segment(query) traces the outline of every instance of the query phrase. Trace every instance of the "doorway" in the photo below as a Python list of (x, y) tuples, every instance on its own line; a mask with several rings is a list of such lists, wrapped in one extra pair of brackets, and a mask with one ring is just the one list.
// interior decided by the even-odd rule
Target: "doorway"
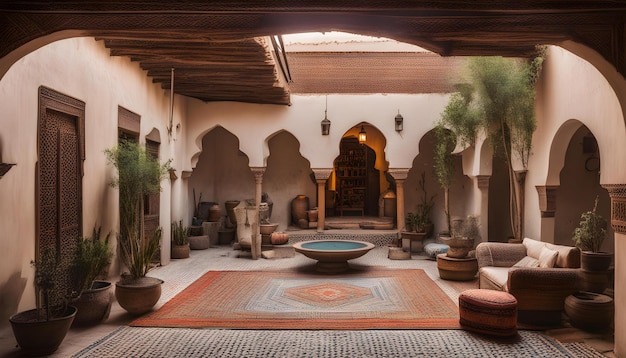
[(85, 103), (45, 87), (39, 87), (39, 118), (37, 186), (38, 194), (36, 198), (37, 218), (36, 261), (41, 260), (44, 254), (54, 254), (61, 273), (58, 285), (66, 297), (70, 297), (74, 289), (71, 284), (71, 259), (76, 249), (77, 238), (82, 237), (82, 163), (84, 159), (84, 124)]
[(336, 178), (334, 193), (326, 195), (334, 197), (334, 207), (332, 211), (336, 216), (378, 216), (378, 199), (380, 195), (380, 177), (379, 170), (375, 168), (376, 158), (376, 152), (366, 144), (360, 144), (357, 138), (351, 136), (342, 138), (340, 145), (340, 153), (334, 162), (334, 171)]

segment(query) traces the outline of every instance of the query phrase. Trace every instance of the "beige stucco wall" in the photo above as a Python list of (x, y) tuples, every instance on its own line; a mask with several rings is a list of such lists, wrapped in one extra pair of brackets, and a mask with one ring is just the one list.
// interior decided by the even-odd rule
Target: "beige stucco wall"
[[(8, 314), (34, 306), (33, 271), (29, 264), (34, 255), (35, 233), (35, 166), (37, 158), (37, 88), (43, 85), (86, 102), (86, 154), (83, 193), (83, 231), (88, 234), (95, 223), (102, 225), (105, 231), (117, 229), (117, 191), (107, 185), (113, 173), (102, 152), (117, 142), (117, 106), (122, 106), (142, 116), (141, 139), (155, 127), (161, 132), (161, 158), (172, 158), (177, 180), (165, 180), (161, 197), (161, 225), (167, 229), (172, 220), (190, 220), (191, 177), (201, 156), (204, 135), (219, 126), (237, 138), (238, 148), (247, 158), (249, 166), (262, 167), (270, 163), (272, 147), (284, 145), (299, 154), (313, 168), (330, 168), (339, 151), (340, 138), (356, 124), (366, 122), (381, 133), (385, 140), (385, 158), (390, 168), (409, 168), (424, 161), (418, 158), (420, 141), (438, 118), (448, 99), (447, 95), (328, 95), (328, 117), (332, 122), (330, 136), (320, 135), (320, 122), (324, 114), (325, 96), (293, 96), (290, 107), (223, 102), (206, 103), (192, 99), (176, 97), (173, 137), (168, 138), (169, 94), (154, 84), (138, 66), (125, 58), (110, 57), (103, 45), (90, 38), (77, 38), (52, 43), (19, 59), (0, 80), (0, 151), (3, 162), (18, 163), (0, 182), (0, 251), (6, 259), (0, 260), (0, 317), (4, 323)], [(538, 89), (537, 111), (538, 128), (533, 140), (533, 151), (526, 183), (526, 236), (541, 238), (542, 222), (538, 211), (537, 185), (557, 184), (567, 144), (565, 139), (573, 120), (588, 127), (598, 141), (602, 166), (600, 184), (626, 184), (626, 167), (622, 164), (626, 153), (626, 131), (622, 109), (613, 88), (624, 89), (626, 80), (616, 74), (607, 79), (588, 62), (560, 48), (552, 47)], [(620, 284), (626, 274), (622, 262), (626, 252), (623, 235), (618, 234), (614, 243), (616, 259), (616, 355), (626, 357), (626, 289)], [(477, 192), (464, 177), (464, 184), (456, 193), (466, 198), (477, 197)], [(394, 130), (394, 118), (398, 111), (404, 116), (404, 130), (399, 133)], [(489, 174), (476, 160), (468, 175)], [(284, 152), (274, 158), (284, 163), (290, 158)], [(276, 203), (290, 198), (291, 194), (272, 198)], [(164, 245), (163, 258), (167, 262), (170, 245)], [(477, 206), (466, 204), (462, 209), (468, 214)], [(283, 175), (279, 171), (267, 174), (268, 178)], [(169, 230), (164, 230), (164, 241), (169, 242)], [(278, 188), (274, 178), (268, 186)], [(225, 193), (222, 202), (235, 193)], [(219, 148), (211, 144), (215, 153), (219, 154)], [(410, 209), (414, 204), (409, 201), (405, 208)], [(474, 156), (470, 149), (463, 155)], [(215, 187), (208, 187), (216, 197)]]
[[(0, 226), (2, 230), (0, 249), (4, 258), (0, 260), (1, 324), (6, 324), (8, 315), (16, 311), (34, 307), (33, 270), (29, 264), (35, 253), (35, 166), (37, 159), (38, 88), (42, 85), (85, 102), (85, 128), (86, 158), (84, 162), (83, 193), (83, 233), (89, 235), (94, 225), (102, 225), (104, 232), (117, 231), (117, 190), (108, 186), (114, 172), (112, 167), (107, 165), (103, 151), (117, 143), (117, 113), (119, 105), (141, 115), (141, 139), (155, 127), (161, 132), (161, 158), (173, 157), (174, 148), (168, 140), (166, 127), (169, 111), (169, 95), (152, 83), (142, 70), (126, 58), (110, 57), (107, 48), (92, 38), (76, 38), (56, 42), (40, 48), (17, 61), (0, 80), (0, 150), (3, 161), (18, 164), (0, 180)], [(170, 197), (175, 193), (169, 190), (169, 180), (163, 182), (161, 225), (169, 229), (170, 215)], [(183, 109), (177, 108), (174, 116), (179, 122)], [(114, 266), (110, 274), (114, 279), (120, 270)], [(169, 230), (164, 230), (164, 240), (169, 240)], [(169, 245), (164, 245), (166, 249), (169, 258)]]
[[(538, 208), (538, 197), (534, 186), (539, 185), (559, 185), (559, 178), (569, 140), (581, 123), (591, 131), (598, 142), (601, 162), (600, 177), (600, 184), (626, 184), (626, 167), (623, 162), (626, 155), (626, 131), (622, 107), (615, 92), (623, 88), (625, 82), (623, 77), (614, 71), (607, 71), (604, 62), (595, 56), (588, 57), (594, 61), (594, 65), (559, 47), (550, 47), (538, 92), (538, 104), (537, 109), (538, 127), (533, 139), (533, 155), (530, 162), (527, 180), (526, 215), (525, 229), (527, 236), (541, 238), (542, 221)], [(614, 240), (608, 240), (614, 244), (613, 250), (615, 255), (615, 356), (626, 356), (626, 288), (623, 283), (626, 270), (623, 266), (623, 262), (626, 257), (626, 247), (623, 235), (616, 234)], [(594, 66), (598, 66), (608, 78), (602, 75)], [(552, 229), (553, 223), (547, 223), (547, 228)], [(567, 180), (579, 180), (574, 177)]]

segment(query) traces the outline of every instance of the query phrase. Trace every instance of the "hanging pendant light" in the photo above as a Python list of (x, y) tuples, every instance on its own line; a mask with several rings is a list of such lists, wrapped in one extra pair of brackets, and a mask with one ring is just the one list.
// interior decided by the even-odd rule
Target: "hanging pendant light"
[(359, 133), (358, 134), (358, 140), (360, 144), (364, 144), (365, 143), (367, 139), (367, 135), (365, 131), (364, 126), (362, 125)]
[(331, 122), (327, 117), (327, 97), (326, 95), (326, 100), (325, 115), (324, 119), (321, 122), (321, 131), (322, 135), (329, 135), (330, 128)]

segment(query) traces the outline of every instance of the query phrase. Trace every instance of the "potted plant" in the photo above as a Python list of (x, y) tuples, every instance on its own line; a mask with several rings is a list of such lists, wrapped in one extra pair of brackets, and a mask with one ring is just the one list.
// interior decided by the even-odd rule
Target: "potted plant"
[(74, 326), (80, 326), (97, 324), (107, 318), (111, 307), (111, 291), (112, 283), (105, 280), (96, 280), (100, 277), (106, 277), (106, 271), (111, 262), (113, 253), (109, 246), (111, 232), (109, 232), (103, 239), (101, 235), (101, 227), (94, 227), (92, 233), (92, 237), (77, 238), (77, 247), (74, 265), (73, 264), (75, 286), (80, 295), (72, 304), (77, 307), (78, 311), (73, 323)]
[(171, 259), (179, 259), (188, 258), (190, 254), (189, 237), (190, 230), (189, 227), (183, 225), (182, 220), (177, 221), (179, 222), (173, 222), (171, 230), (172, 230), (172, 238)]
[(468, 60), (468, 82), (457, 85), (458, 92), (452, 95), (441, 119), (444, 126), (452, 131), (460, 143), (474, 144), (477, 134), (485, 135), (495, 154), (501, 156), (507, 165), (509, 180), (509, 213), (512, 236), (519, 241), (523, 238), (525, 177), (532, 146), (532, 137), (537, 125), (534, 111), (535, 83), (541, 71), (545, 53), (545, 47), (539, 47), (537, 56), (531, 61), (524, 61), (500, 57), (473, 57)]
[(152, 267), (151, 260), (160, 247), (162, 228), (157, 228), (152, 235), (146, 236), (144, 226), (144, 198), (161, 190), (160, 183), (166, 176), (170, 168), (169, 161), (163, 164), (146, 152), (145, 148), (138, 143), (130, 141), (121, 141), (118, 145), (105, 151), (108, 161), (115, 166), (119, 175), (112, 181), (111, 185), (119, 188), (120, 232), (118, 236), (119, 257), (128, 270), (116, 284), (115, 294), (120, 306), (132, 314), (138, 315), (150, 311), (160, 297), (163, 280), (145, 276)]
[(69, 299), (67, 292), (63, 292), (63, 288), (58, 286), (59, 278), (62, 274), (56, 251), (49, 249), (42, 251), (38, 261), (30, 261), (35, 269), (35, 283), (37, 308), (17, 313), (9, 318), (14, 335), (21, 350), (27, 355), (48, 355), (56, 351), (64, 339), (73, 321), (77, 311), (76, 307), (68, 305)]
[(447, 257), (458, 258), (465, 258), (473, 248), (476, 241), (480, 241), (481, 237), (479, 228), (478, 217), (470, 215), (466, 219), (455, 221), (452, 226), (451, 237), (440, 237), (441, 242), (449, 246), (447, 253)]
[(581, 214), (579, 225), (574, 231), (572, 238), (576, 245), (581, 251), (581, 268), (585, 271), (607, 271), (611, 263), (613, 255), (607, 252), (601, 252), (601, 246), (607, 235), (606, 231), (607, 225), (607, 220), (602, 217), (597, 211), (599, 199), (600, 198), (596, 197), (593, 210)]

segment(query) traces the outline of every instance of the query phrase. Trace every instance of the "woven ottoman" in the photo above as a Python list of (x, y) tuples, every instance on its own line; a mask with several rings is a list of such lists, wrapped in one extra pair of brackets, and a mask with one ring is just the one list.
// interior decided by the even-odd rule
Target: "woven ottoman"
[(460, 324), (463, 329), (479, 333), (500, 336), (513, 336), (517, 334), (517, 301), (515, 297), (508, 293), (501, 291), (482, 289), (472, 289), (462, 292), (459, 296), (459, 302)]

